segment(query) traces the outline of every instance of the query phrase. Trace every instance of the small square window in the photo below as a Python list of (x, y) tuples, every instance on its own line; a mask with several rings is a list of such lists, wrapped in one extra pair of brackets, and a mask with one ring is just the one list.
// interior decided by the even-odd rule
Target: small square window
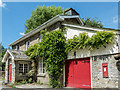
[(19, 64), (19, 73), (24, 74), (28, 73), (28, 64)]

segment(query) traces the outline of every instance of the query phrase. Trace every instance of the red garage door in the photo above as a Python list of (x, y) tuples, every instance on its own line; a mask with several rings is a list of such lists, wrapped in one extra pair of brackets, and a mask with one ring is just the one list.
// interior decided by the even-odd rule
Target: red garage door
[(65, 79), (66, 87), (83, 88), (91, 88), (91, 77), (90, 73), (91, 75), (90, 68), (90, 58), (81, 58), (83, 59), (68, 60), (65, 62)]

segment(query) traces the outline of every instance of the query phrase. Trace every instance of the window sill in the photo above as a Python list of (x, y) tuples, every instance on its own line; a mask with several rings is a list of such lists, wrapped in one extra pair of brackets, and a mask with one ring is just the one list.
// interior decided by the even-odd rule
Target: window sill
[(40, 76), (45, 77), (46, 73), (41, 73), (37, 74), (37, 76)]

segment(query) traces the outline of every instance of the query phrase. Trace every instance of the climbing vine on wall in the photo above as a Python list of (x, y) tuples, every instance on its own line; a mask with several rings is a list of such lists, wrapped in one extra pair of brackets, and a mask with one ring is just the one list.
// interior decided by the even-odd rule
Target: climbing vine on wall
[(79, 48), (79, 49), (83, 49), (88, 46), (88, 42), (90, 38), (89, 37), (87, 34), (88, 33), (80, 33), (78, 37), (76, 34), (73, 38), (74, 39), (68, 39), (67, 41), (67, 45), (66, 50), (67, 52), (74, 49), (75, 50)]
[(108, 43), (109, 44), (112, 44), (114, 42), (115, 38), (115, 34), (113, 32), (103, 31), (99, 31), (97, 32), (90, 38), (87, 33), (80, 33), (79, 36), (76, 36), (76, 35), (72, 38), (74, 39), (69, 39), (67, 40), (67, 44), (66, 51), (74, 50), (79, 49), (83, 49), (87, 47), (88, 48), (91, 50), (98, 48), (96, 49), (98, 49), (103, 46), (106, 47)]
[[(44, 58), (46, 71), (47, 71), (49, 76), (50, 76), (50, 84), (52, 88), (57, 88), (62, 87), (62, 84), (60, 82), (60, 77), (62, 76), (64, 61), (67, 57), (67, 52), (71, 51), (69, 50), (83, 49), (87, 47), (91, 50), (93, 50), (95, 48), (99, 48), (103, 46), (106, 47), (107, 43), (108, 44), (114, 43), (113, 42), (115, 38), (115, 34), (112, 32), (103, 31), (97, 32), (91, 37), (89, 37), (87, 33), (80, 33), (79, 36), (74, 35), (73, 39), (68, 39), (67, 41), (64, 35), (64, 31), (63, 30), (59, 30), (48, 32), (46, 30), (42, 30), (41, 32), (42, 38), (41, 42), (36, 44), (35, 45), (30, 47), (25, 53), (36, 62), (37, 58), (39, 57)], [(36, 69), (37, 71), (37, 68)]]
[(92, 50), (96, 48), (98, 49), (103, 46), (106, 48), (108, 44), (110, 44), (114, 43), (114, 41), (116, 37), (115, 38), (115, 33), (108, 31), (110, 32), (106, 31), (101, 31), (97, 32), (90, 38), (89, 43), (90, 49)]
[(35, 45), (30, 47), (25, 53), (29, 56), (34, 59), (39, 56), (39, 57), (44, 58), (46, 71), (47, 71), (49, 76), (50, 76), (50, 81), (49, 85), (50, 84), (52, 88), (58, 88), (62, 87), (62, 84), (60, 82), (60, 77), (62, 76), (64, 61), (66, 59), (66, 55), (67, 56), (65, 51), (66, 47), (66, 38), (64, 36), (64, 32), (61, 30), (54, 31), (48, 32), (42, 30), (41, 32), (42, 38), (41, 42), (36, 44)]

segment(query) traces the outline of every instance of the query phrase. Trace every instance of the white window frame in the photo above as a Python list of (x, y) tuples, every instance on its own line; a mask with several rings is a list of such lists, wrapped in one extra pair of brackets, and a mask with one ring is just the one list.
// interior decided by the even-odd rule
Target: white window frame
[[(45, 73), (45, 66), (44, 66), (44, 60), (43, 59), (40, 59), (40, 61), (39, 61), (39, 72), (40, 72), (40, 74), (42, 74)], [(41, 64), (42, 63), (42, 64)], [(42, 65), (42, 66), (41, 66)]]
[[(26, 41), (26, 51), (28, 49), (30, 45), (30, 41)], [(29, 46), (28, 44), (29, 42)]]
[(16, 50), (19, 50), (19, 45), (16, 45)]
[[(19, 63), (19, 68), (20, 68), (20, 64), (22, 64), (23, 66), (22, 70), (23, 70), (23, 73), (20, 73), (20, 71), (19, 71), (19, 74), (22, 74), (23, 75), (23, 74), (26, 74), (24, 70), (24, 66), (26, 63)], [(29, 67), (27, 63), (27, 74), (29, 70), (28, 71)], [(20, 70), (20, 69), (19, 69)]]

